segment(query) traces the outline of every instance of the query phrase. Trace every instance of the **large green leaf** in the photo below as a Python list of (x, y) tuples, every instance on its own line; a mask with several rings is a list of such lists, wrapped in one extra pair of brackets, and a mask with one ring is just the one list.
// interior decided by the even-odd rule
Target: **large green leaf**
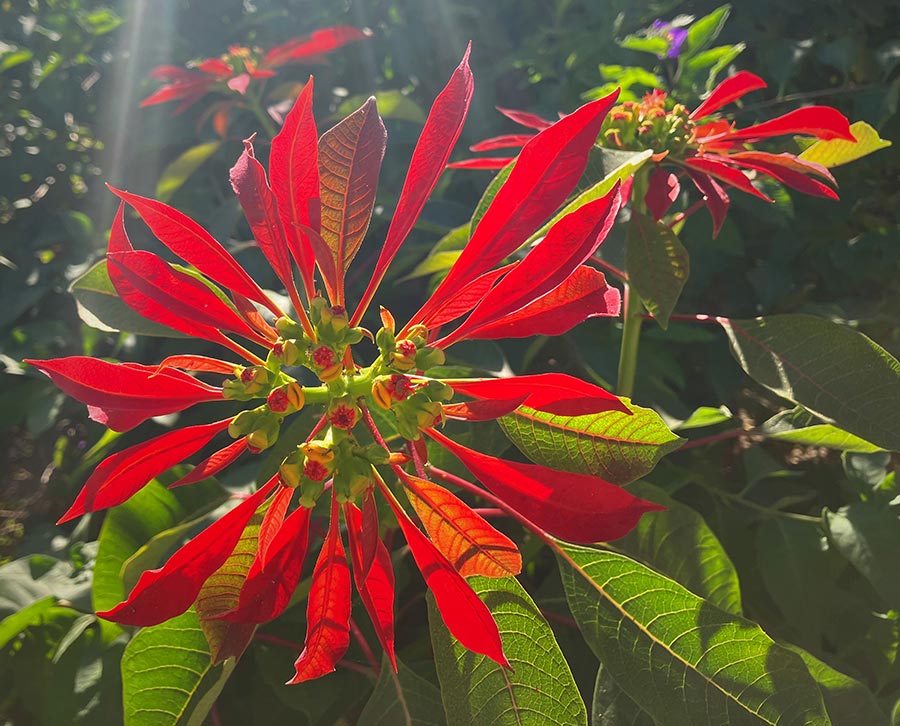
[(828, 536), (838, 551), (866, 577), (892, 608), (900, 610), (900, 577), (898, 577), (897, 556), (900, 551), (900, 519), (890, 508), (867, 502), (858, 502), (842, 508), (836, 513), (825, 511), (825, 519)]
[(79, 317), (89, 326), (108, 332), (131, 332), (139, 335), (180, 338), (186, 336), (172, 329), (148, 320), (127, 306), (118, 295), (109, 277), (105, 258), (94, 265), (83, 275), (73, 282), (69, 289), (76, 301)]
[(668, 327), (669, 318), (680, 296), (689, 275), (690, 265), (688, 252), (676, 235), (664, 222), (658, 222), (633, 210), (626, 240), (626, 269), (630, 285), (637, 292), (646, 308), (664, 330)]
[(881, 711), (873, 694), (863, 684), (826, 664), (802, 649), (786, 643), (786, 647), (799, 655), (807, 666), (810, 673), (819, 685), (832, 726), (887, 726), (889, 717)]
[(444, 726), (445, 722), (440, 694), (435, 685), (414, 673), (398, 659), (398, 672), (395, 673), (387, 657), (383, 657), (379, 676), (371, 696), (360, 715), (358, 723), (368, 726)]
[[(822, 548), (822, 530), (814, 523), (778, 517), (766, 519), (755, 533), (759, 569), (766, 588), (791, 628), (801, 635), (805, 642), (817, 644), (826, 620), (833, 613), (830, 605), (834, 600), (833, 578), (835, 573), (832, 558), (840, 559)], [(817, 607), (810, 607), (810, 603), (817, 603)]]
[(125, 726), (200, 726), (220, 693), (237, 662), (232, 659), (221, 665), (213, 666), (206, 641), (195, 612), (191, 610), (162, 624), (141, 629), (126, 647), (122, 660), (122, 668)]
[(900, 452), (900, 362), (869, 338), (846, 326), (808, 315), (781, 315), (749, 320), (717, 319), (729, 336), (733, 355), (748, 375), (767, 388), (847, 431), (886, 449)]
[(741, 601), (740, 586), (735, 568), (721, 544), (699, 513), (670, 497), (662, 490), (645, 482), (636, 482), (628, 487), (630, 492), (640, 497), (665, 506), (665, 510), (646, 513), (631, 532), (614, 543), (613, 548), (642, 562), (679, 583), (723, 610), (737, 614), (741, 613)]
[(221, 141), (211, 141), (191, 147), (185, 151), (165, 168), (157, 184), (155, 196), (159, 201), (168, 202), (172, 197), (199, 168), (208, 159), (216, 152), (221, 145)]
[(707, 15), (693, 22), (688, 29), (686, 41), (681, 56), (686, 59), (705, 49), (714, 42), (721, 32), (730, 14), (731, 8), (730, 4), (726, 4), (719, 7)]
[(33, 602), (20, 610), (0, 620), (0, 651), (4, 648), (11, 640), (24, 630), (33, 625), (40, 623), (45, 613), (56, 605), (58, 601), (55, 596), (47, 596)]
[(757, 625), (718, 608), (665, 577), (622, 555), (573, 545), (559, 544), (556, 548), (566, 595), (572, 612), (586, 640), (613, 677), (632, 699), (656, 720), (669, 726), (768, 724), (782, 726), (828, 726), (829, 721), (817, 686), (800, 657), (773, 642)]
[(618, 484), (628, 483), (649, 473), (663, 456), (678, 448), (684, 440), (669, 430), (654, 411), (634, 405), (627, 399), (623, 399), (631, 415), (616, 410), (574, 417), (543, 413), (523, 406), (498, 421), (504, 431), (520, 450), (534, 462), (553, 468), (594, 475)]
[(819, 140), (811, 145), (800, 154), (800, 158), (821, 164), (827, 167), (836, 167), (861, 158), (883, 148), (890, 146), (892, 142), (880, 138), (878, 132), (865, 121), (857, 121), (850, 126), (851, 132), (856, 140), (856, 143), (841, 139), (836, 139), (825, 141)]
[[(157, 480), (153, 480), (124, 503), (110, 510), (105, 519), (99, 536), (93, 583), (93, 604), (95, 610), (106, 610), (121, 602), (133, 582), (126, 583), (123, 576), (129, 561), (156, 536), (173, 528), (180, 523), (189, 521), (200, 512), (208, 511), (224, 501), (226, 495), (219, 485), (209, 479), (190, 486), (170, 490)], [(165, 552), (161, 548), (154, 550), (155, 563), (149, 558), (141, 559), (145, 567), (153, 567)], [(167, 541), (167, 549), (174, 545), (174, 541)]]
[(468, 582), (489, 608), (499, 628), (505, 653), (512, 667), (508, 672), (490, 659), (467, 650), (454, 639), (444, 625), (433, 599), (429, 594), (429, 617), (436, 664), (447, 721), (454, 726), (544, 726), (548, 724), (587, 725), (587, 713), (568, 665), (559, 648), (548, 624), (529, 596), (514, 578), (495, 578), (473, 577)]
[(507, 180), (516, 162), (511, 162), (499, 171), (494, 177), (484, 192), (474, 212), (469, 224), (468, 233), (469, 239), (473, 236), (478, 225), (484, 215), (498, 193)]

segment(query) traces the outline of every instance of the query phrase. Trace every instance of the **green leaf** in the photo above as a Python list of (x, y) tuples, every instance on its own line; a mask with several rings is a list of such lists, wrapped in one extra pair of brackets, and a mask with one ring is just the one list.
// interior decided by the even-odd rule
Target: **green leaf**
[(855, 143), (846, 140), (836, 139), (825, 141), (820, 140), (815, 142), (799, 155), (802, 159), (822, 164), (827, 167), (836, 167), (853, 161), (892, 145), (891, 141), (881, 139), (877, 131), (867, 123), (863, 121), (857, 121), (849, 127), (856, 141)]
[(841, 508), (837, 513), (825, 511), (825, 520), (829, 539), (843, 556), (862, 574), (866, 577), (892, 608), (900, 610), (900, 579), (897, 575), (896, 557), (900, 549), (900, 519), (890, 509), (873, 504), (860, 502)]
[(626, 269), (630, 284), (640, 297), (646, 308), (663, 329), (667, 329), (670, 316), (688, 279), (690, 267), (688, 252), (676, 235), (663, 221), (657, 222), (633, 209), (626, 239)]
[(428, 596), (430, 629), (447, 722), (455, 726), (542, 726), (546, 724), (587, 725), (587, 713), (570, 670), (548, 624), (529, 596), (514, 578), (495, 578), (474, 577), (467, 580), (489, 608), (499, 628), (505, 653), (513, 669), (507, 671), (490, 659), (467, 650), (454, 639), (444, 625), (432, 596)]
[(801, 648), (785, 643), (785, 647), (799, 655), (807, 666), (810, 673), (819, 685), (832, 726), (858, 726), (862, 724), (869, 726), (888, 726), (888, 716), (881, 711), (873, 694), (863, 684), (826, 664)]
[(122, 658), (122, 668), (125, 726), (200, 726), (220, 693), (236, 664), (233, 659), (218, 667), (212, 665), (207, 643), (196, 614), (193, 609), (162, 624), (141, 629), (129, 643)]
[(515, 160), (507, 165), (496, 174), (487, 187), (477, 205), (469, 224), (468, 231), (468, 237), (472, 238), (479, 223), (501, 188), (507, 180), (515, 164)]
[[(836, 556), (822, 547), (822, 531), (816, 524), (778, 517), (767, 519), (756, 532), (757, 563), (767, 590), (790, 627), (796, 630), (807, 643), (818, 643), (827, 619), (833, 614), (830, 605), (834, 600), (833, 575), (835, 571), (831, 558)], [(818, 603), (817, 607), (810, 607), (810, 603)]]
[[(426, 116), (422, 109), (406, 94), (399, 90), (384, 90), (375, 93), (379, 115), (383, 118), (406, 121), (419, 124), (424, 124)], [(341, 118), (349, 115), (364, 103), (370, 97), (365, 94), (350, 97), (344, 100), (338, 108), (337, 115)]]
[(646, 482), (638, 481), (627, 487), (632, 494), (665, 506), (666, 510), (647, 513), (639, 521), (636, 527), (626, 536), (616, 541), (612, 548), (644, 563), (725, 611), (737, 614), (742, 613), (740, 587), (736, 570), (721, 544), (699, 513), (670, 497), (662, 490)]
[(358, 723), (368, 726), (445, 726), (440, 692), (432, 683), (417, 675), (397, 659), (398, 672), (394, 673), (393, 669), (387, 657), (383, 656), (378, 680), (370, 697), (359, 717)]
[(881, 448), (856, 436), (829, 424), (821, 424), (815, 416), (801, 406), (797, 406), (793, 409), (780, 412), (761, 425), (756, 431), (769, 438), (811, 446), (823, 446), (839, 450), (865, 454), (881, 452)]
[(592, 705), (591, 726), (657, 726), (652, 718), (643, 711), (622, 689), (609, 674), (607, 670), (601, 665), (597, 673)]
[(0, 54), (0, 73), (27, 62), (31, 60), (34, 56), (33, 51), (22, 48), (14, 48)]
[(667, 578), (620, 554), (559, 543), (556, 549), (567, 599), (584, 637), (616, 681), (637, 704), (665, 726), (772, 724), (780, 726), (829, 726), (820, 691), (800, 658), (771, 640), (757, 625), (720, 609)]
[(617, 42), (621, 47), (642, 52), (646, 52), (658, 56), (663, 57), (668, 53), (670, 45), (669, 40), (661, 36), (649, 37), (638, 35), (629, 35)]
[[(226, 497), (220, 486), (209, 479), (190, 486), (170, 490), (157, 480), (153, 480), (124, 503), (110, 510), (105, 519), (99, 535), (97, 559), (94, 566), (93, 603), (95, 610), (107, 610), (122, 601), (127, 591), (123, 576), (125, 567), (133, 556), (156, 535), (192, 518), (201, 511), (208, 511), (224, 501)], [(155, 564), (148, 559), (143, 562), (149, 567)], [(164, 553), (158, 549), (159, 558)]]
[(808, 315), (782, 315), (748, 320), (717, 319), (728, 335), (733, 355), (748, 375), (767, 388), (847, 431), (888, 450), (900, 451), (900, 363), (886, 351), (867, 337), (851, 328)]
[(160, 202), (168, 202), (173, 196), (200, 167), (206, 161), (221, 147), (221, 141), (212, 141), (191, 147), (181, 154), (163, 170), (162, 174), (157, 184), (155, 195)]
[(692, 23), (688, 30), (687, 37), (680, 57), (687, 59), (705, 49), (714, 42), (721, 32), (732, 8), (728, 3), (719, 7), (709, 14)]
[(72, 283), (69, 289), (76, 301), (79, 317), (89, 326), (108, 332), (131, 332), (139, 335), (178, 338), (188, 337), (183, 334), (145, 318), (126, 305), (118, 295), (109, 277), (105, 258), (93, 266), (83, 275)]
[(716, 407), (710, 407), (702, 406), (693, 411), (690, 416), (678, 425), (673, 427), (674, 430), (681, 431), (714, 426), (729, 421), (733, 420), (734, 416), (728, 408), (724, 406)]
[(546, 235), (550, 228), (564, 217), (590, 202), (605, 196), (617, 182), (623, 182), (628, 178), (632, 176), (648, 162), (653, 154), (652, 148), (639, 152), (618, 152), (604, 149), (600, 151), (603, 170), (609, 169), (602, 179), (581, 193), (527, 240), (526, 246), (536, 240)]
[(663, 456), (679, 448), (684, 440), (670, 431), (654, 411), (634, 405), (627, 399), (622, 399), (632, 414), (615, 411), (573, 417), (544, 413), (522, 406), (513, 413), (498, 420), (504, 432), (523, 453), (536, 463), (552, 468), (594, 475), (618, 484), (625, 484), (648, 474)]
[(33, 602), (24, 608), (4, 618), (0, 623), (0, 651), (14, 638), (25, 629), (40, 622), (45, 612), (56, 605), (58, 599), (53, 596), (48, 596)]
[(402, 282), (419, 277), (449, 270), (458, 258), (469, 239), (470, 224), (466, 223), (451, 230), (439, 240), (426, 257), (410, 272), (397, 281)]

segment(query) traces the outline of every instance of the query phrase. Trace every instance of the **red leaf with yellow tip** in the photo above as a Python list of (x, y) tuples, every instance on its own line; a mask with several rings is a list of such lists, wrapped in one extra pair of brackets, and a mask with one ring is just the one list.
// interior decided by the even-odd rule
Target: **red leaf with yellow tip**
[(176, 551), (162, 567), (144, 572), (126, 600), (107, 611), (97, 613), (101, 618), (126, 625), (143, 626), (156, 625), (185, 612), (195, 600), (204, 583), (230, 556), (251, 517), (277, 484), (277, 477), (273, 477), (259, 490)]
[(295, 663), (295, 676), (287, 683), (294, 684), (320, 677), (334, 671), (336, 663), (343, 657), (350, 643), (351, 589), (350, 572), (340, 532), (337, 498), (333, 496), (329, 529), (322, 546), (313, 574), (307, 609), (307, 631), (304, 649)]
[(318, 157), (318, 136), (312, 108), (314, 83), (311, 76), (284, 121), (282, 128), (273, 139), (269, 162), (269, 174), (284, 232), (291, 253), (299, 269), (308, 294), (313, 290), (313, 281), (315, 258), (310, 242), (301, 231), (302, 225), (318, 231), (321, 217)]
[(350, 548), (356, 586), (380, 642), (396, 672), (397, 667), (394, 649), (394, 577), (390, 554), (379, 538), (375, 538), (372, 562), (368, 566), (364, 563), (365, 553), (365, 516), (354, 504), (348, 503), (343, 506), (347, 523)]
[(538, 465), (507, 461), (471, 450), (449, 439), (433, 429), (429, 429), (426, 433), (456, 456), (471, 473), (488, 489), (539, 527), (557, 537), (575, 543), (591, 543), (614, 540), (625, 535), (633, 528), (644, 513), (664, 509), (659, 505), (635, 497), (622, 488), (596, 477), (568, 472), (564, 473)]
[(147, 484), (150, 480), (203, 448), (214, 436), (228, 427), (231, 418), (218, 422), (171, 431), (113, 454), (107, 458), (96, 467), (70, 508), (60, 519), (58, 523), (62, 523), (89, 512), (99, 511), (122, 503)]
[(499, 631), (490, 611), (466, 582), (434, 545), (413, 523), (387, 487), (379, 480), (379, 487), (387, 499), (395, 515), (416, 563), (435, 599), (436, 604), (449, 631), (469, 650), (487, 656), (502, 666), (509, 667), (509, 663), (504, 655)]
[(404, 474), (401, 479), (410, 502), (421, 520), (431, 540), (443, 555), (463, 577), (475, 576), (498, 577), (514, 576), (521, 572), (522, 562), (521, 556), (514, 542), (493, 527), (464, 502), (444, 488), (427, 480)]

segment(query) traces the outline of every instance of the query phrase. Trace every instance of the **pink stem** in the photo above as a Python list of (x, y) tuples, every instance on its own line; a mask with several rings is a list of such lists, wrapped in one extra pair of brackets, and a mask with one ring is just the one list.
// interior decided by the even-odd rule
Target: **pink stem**
[(627, 274), (623, 271), (606, 261), (597, 257), (593, 257), (589, 259), (594, 265), (603, 271), (612, 275), (623, 282), (627, 282), (628, 280)]
[(362, 651), (367, 660), (376, 674), (380, 673), (380, 664), (366, 639), (354, 619), (350, 618), (350, 627), (351, 633)]

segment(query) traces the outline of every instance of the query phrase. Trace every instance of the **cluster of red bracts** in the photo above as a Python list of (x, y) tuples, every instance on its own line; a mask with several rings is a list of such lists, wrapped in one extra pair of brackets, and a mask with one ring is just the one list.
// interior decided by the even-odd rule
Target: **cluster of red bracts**
[[(391, 261), (410, 231), (444, 168), (467, 114), (473, 88), (467, 53), (429, 113), (371, 281), (353, 315), (346, 316), (343, 279), (369, 223), (385, 134), (372, 101), (319, 138), (312, 113), (312, 82), (308, 83), (273, 142), (267, 175), (248, 142), (230, 177), (259, 247), (290, 294), (306, 335), (316, 335), (316, 318), (306, 311), (294, 278), (295, 265), (308, 301), (314, 297), (316, 268), (331, 299), (329, 326), (340, 314), (344, 331), (360, 322)], [(234, 376), (248, 391), (267, 375), (262, 359), (233, 338), (283, 354), (282, 312), (217, 241), (190, 218), (160, 202), (113, 189), (123, 202), (111, 230), (107, 267), (120, 299), (145, 317), (186, 334), (221, 344), (250, 364), (253, 372), (225, 361), (194, 355), (171, 356), (156, 367), (79, 357), (31, 362), (68, 394), (87, 404), (92, 418), (118, 431), (128, 430), (154, 417), (225, 398), (222, 388), (202, 382), (187, 371)], [(593, 316), (619, 314), (619, 295), (587, 262), (611, 228), (622, 200), (618, 189), (564, 217), (521, 260), (503, 265), (562, 204), (577, 184), (614, 95), (585, 105), (531, 139), (448, 276), (396, 337), (424, 330), (436, 349), (462, 340), (560, 333)], [(348, 647), (351, 577), (339, 520), (345, 524), (356, 587), (385, 650), (393, 660), (393, 576), (389, 553), (379, 537), (374, 489), (386, 499), (450, 631), (468, 648), (505, 664), (499, 632), (487, 608), (465, 582), (466, 575), (517, 575), (522, 563), (514, 544), (455, 495), (423, 477), (429, 470), (419, 440), (409, 450), (417, 453), (417, 477), (402, 469), (400, 452), (385, 458), (425, 529), (423, 534), (373, 466), (370, 486), (358, 496), (345, 497), (330, 480), (330, 523), (314, 568), (308, 602), (306, 647), (296, 663), (295, 683), (331, 672)], [(125, 624), (150, 625), (168, 620), (196, 604), (202, 620), (254, 625), (273, 619), (285, 609), (300, 578), (310, 535), (311, 507), (290, 508), (295, 491), (277, 475), (176, 552), (161, 568), (143, 573), (126, 600), (100, 616)], [(569, 541), (587, 543), (616, 539), (631, 530), (643, 513), (660, 508), (600, 478), (499, 459), (459, 445), (434, 428), (430, 419), (421, 431), (459, 459), (481, 485), (467, 485), (539, 530)], [(443, 417), (469, 421), (493, 420), (522, 406), (563, 417), (629, 410), (621, 400), (596, 386), (560, 373), (502, 379), (448, 380), (441, 384), (469, 401), (443, 404)], [(195, 454), (237, 421), (233, 418), (174, 430), (111, 455), (96, 468), (62, 521), (120, 504), (158, 475)], [(199, 271), (200, 276), (132, 246), (124, 229), (124, 204), (131, 206), (166, 247)], [(204, 586), (250, 540), (252, 561), (231, 601), (211, 607)], [(204, 460), (172, 486), (186, 485), (217, 473), (256, 445), (244, 435)], [(387, 448), (366, 409), (367, 394), (353, 402), (376, 442)], [(216, 658), (239, 655), (246, 643), (225, 642), (213, 650)], [(342, 381), (363, 375), (347, 347)], [(410, 369), (403, 391), (412, 392), (429, 379)], [(442, 334), (437, 330), (462, 318), (453, 330)], [(397, 368), (387, 381), (407, 373), (408, 368)], [(264, 317), (281, 317), (277, 330)]]
[(296, 38), (274, 47), (263, 53), (255, 49), (233, 46), (223, 57), (205, 59), (191, 69), (168, 65), (160, 66), (152, 70), (149, 76), (166, 84), (141, 102), (141, 106), (155, 105), (177, 100), (181, 102), (174, 113), (181, 113), (215, 88), (222, 85), (243, 96), (253, 79), (267, 79), (277, 74), (276, 68), (293, 63), (315, 64), (323, 62), (328, 54), (349, 43), (369, 37), (367, 32), (351, 26), (336, 26), (317, 30), (306, 36)]
[[(723, 118), (699, 123), (750, 92), (767, 87), (762, 79), (748, 71), (740, 71), (719, 84), (701, 104), (688, 115), (693, 123), (689, 154), (678, 158), (660, 149), (653, 159), (658, 163), (651, 176), (645, 199), (648, 209), (657, 221), (668, 212), (680, 193), (680, 176), (687, 176), (700, 193), (712, 217), (715, 237), (724, 222), (730, 201), (723, 184), (770, 202), (774, 201), (753, 185), (746, 171), (767, 176), (804, 194), (836, 199), (835, 181), (828, 168), (790, 153), (774, 153), (748, 149), (747, 145), (775, 137), (792, 134), (809, 136), (821, 140), (842, 139), (855, 142), (847, 118), (833, 108), (824, 106), (802, 107), (770, 120), (741, 129)], [(530, 134), (512, 134), (487, 139), (469, 148), (476, 152), (519, 147), (534, 137)], [(481, 157), (453, 163), (449, 167), (460, 168), (502, 169), (516, 157)], [(506, 109), (497, 110), (523, 127), (541, 131), (553, 123), (533, 114)]]

